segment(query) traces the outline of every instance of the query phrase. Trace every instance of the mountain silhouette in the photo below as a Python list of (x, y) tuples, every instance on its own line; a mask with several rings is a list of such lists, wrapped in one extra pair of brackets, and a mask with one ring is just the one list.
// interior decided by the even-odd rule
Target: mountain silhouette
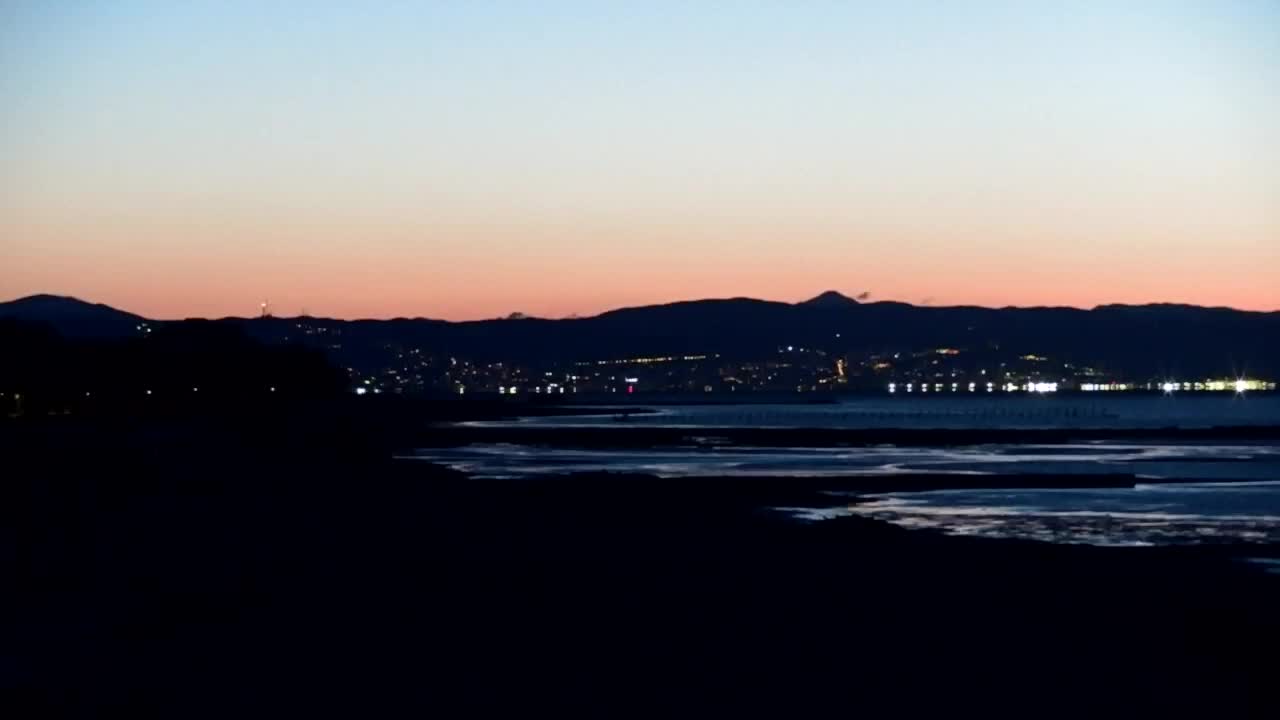
[[(1033, 353), (1129, 376), (1186, 378), (1200, 376), (1280, 375), (1280, 314), (1174, 304), (1106, 305), (1089, 310), (1061, 307), (1006, 308), (917, 306), (895, 302), (860, 302), (830, 291), (805, 302), (794, 304), (746, 298), (712, 299), (618, 309), (591, 317), (558, 320), (534, 318), (452, 322), (432, 319), (340, 320), (317, 318), (230, 318), (217, 321), (242, 327), (249, 336), (271, 343), (316, 343), (339, 355), (344, 366), (381, 361), (390, 348), (420, 348), (423, 352), (464, 357), (480, 362), (560, 363), (654, 356), (710, 354), (741, 358), (767, 358), (786, 345), (813, 348), (835, 353), (907, 352), (940, 347), (1022, 354)], [(134, 333), (138, 316), (68, 298), (42, 296), (0, 305), (0, 314), (45, 321), (64, 333), (99, 336)]]
[(112, 338), (132, 336), (138, 334), (138, 325), (146, 321), (142, 317), (101, 304), (90, 303), (71, 297), (46, 294), (38, 294), (0, 304), (0, 318), (10, 318), (30, 323), (48, 325), (64, 336), (71, 338)]
[(855, 299), (844, 295), (837, 291), (832, 290), (828, 290), (810, 299), (796, 304), (802, 306), (828, 308), (843, 308), (860, 304)]

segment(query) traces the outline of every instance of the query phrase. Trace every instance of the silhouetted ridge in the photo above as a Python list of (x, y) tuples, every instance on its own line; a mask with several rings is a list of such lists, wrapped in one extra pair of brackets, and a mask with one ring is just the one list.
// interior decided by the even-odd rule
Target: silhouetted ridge
[(827, 308), (839, 308), (850, 307), (859, 305), (859, 302), (853, 298), (844, 295), (837, 291), (829, 290), (818, 295), (810, 299), (796, 304), (800, 306)]
[[(268, 344), (301, 343), (323, 348), (340, 367), (386, 367), (389, 348), (418, 348), (422, 353), (463, 357), (476, 362), (561, 363), (600, 359), (709, 354), (759, 360), (786, 346), (820, 349), (833, 355), (916, 351), (944, 347), (979, 352), (993, 351), (1040, 354), (1118, 374), (1141, 376), (1280, 375), (1280, 312), (1254, 312), (1173, 304), (1109, 305), (1093, 309), (1053, 308), (916, 306), (893, 302), (861, 302), (832, 290), (797, 304), (746, 298), (711, 299), (618, 309), (595, 316), (565, 320), (542, 319), (453, 322), (426, 319), (360, 320), (261, 318), (218, 321), (241, 326), (249, 336)], [(100, 337), (136, 333), (137, 316), (67, 298), (37, 297), (0, 305), (0, 313), (47, 323), (63, 334)], [(169, 323), (151, 322), (156, 329)]]
[(73, 297), (44, 294), (38, 294), (0, 304), (0, 317), (12, 318), (26, 322), (45, 324), (67, 337), (110, 338), (125, 337), (136, 334), (138, 325), (145, 320), (139, 316), (101, 304), (90, 303)]

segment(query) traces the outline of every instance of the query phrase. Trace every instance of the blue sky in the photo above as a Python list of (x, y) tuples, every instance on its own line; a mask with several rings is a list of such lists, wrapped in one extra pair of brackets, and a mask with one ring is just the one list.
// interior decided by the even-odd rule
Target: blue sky
[(1003, 2), (455, 3), (9, 2), (0, 11), (0, 258), (0, 294), (67, 291), (161, 315), (235, 312), (262, 294), (331, 314), (485, 316), (513, 308), (553, 315), (701, 295), (750, 295), (794, 299), (830, 287), (913, 301), (1086, 305), (1114, 301), (1176, 300), (1275, 308), (1280, 302), (1280, 2), (1155, 2), (1043, 4)]

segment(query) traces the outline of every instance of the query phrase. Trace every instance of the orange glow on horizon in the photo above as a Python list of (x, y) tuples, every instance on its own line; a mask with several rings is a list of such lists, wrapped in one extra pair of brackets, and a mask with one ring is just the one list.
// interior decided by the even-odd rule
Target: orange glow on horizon
[(1263, 3), (1154, 3), (1140, 12), (1114, 2), (1044, 11), (1030, 4), (825, 3), (800, 9), (777, 3), (746, 3), (727, 12), (690, 3), (635, 3), (618, 12), (460, 3), (400, 3), (373, 13), (322, 3), (301, 22), (292, 6), (256, 3), (27, 3), (6, 17), (0, 95), (5, 111), (0, 154), (0, 299), (40, 293), (71, 295), (156, 318), (254, 316), (266, 297), (277, 315), (468, 320), (522, 313), (545, 317), (587, 316), (620, 307), (735, 295), (794, 302), (830, 289), (917, 304), (1007, 306), (1174, 302), (1270, 311), (1280, 309), (1280, 97), (1277, 90), (1279, 8)]

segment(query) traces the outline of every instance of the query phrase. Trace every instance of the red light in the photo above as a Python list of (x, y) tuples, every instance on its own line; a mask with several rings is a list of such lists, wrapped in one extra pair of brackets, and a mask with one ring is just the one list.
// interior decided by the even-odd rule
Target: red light
[(634, 392), (634, 385), (628, 385), (627, 392), (629, 394)]

